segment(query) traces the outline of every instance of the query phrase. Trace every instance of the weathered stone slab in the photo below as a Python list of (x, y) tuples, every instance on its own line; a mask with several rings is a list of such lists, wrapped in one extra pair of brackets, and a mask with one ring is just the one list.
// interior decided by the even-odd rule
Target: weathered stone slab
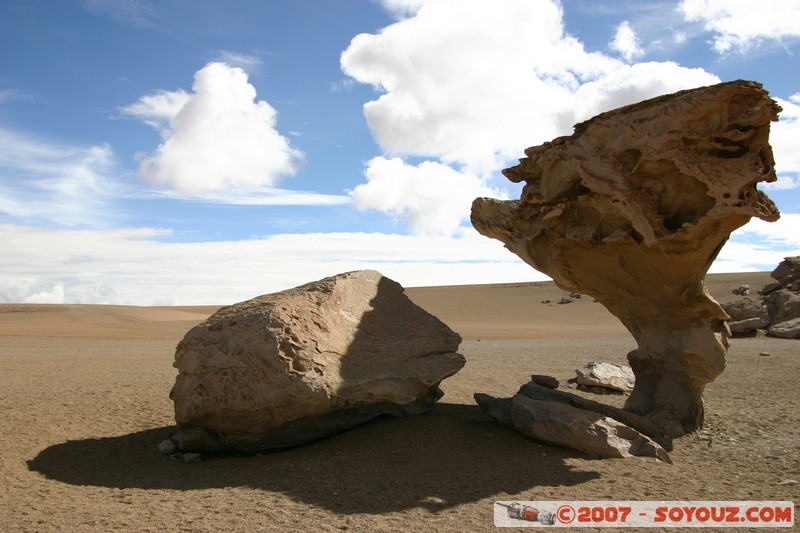
[(545, 442), (578, 450), (588, 454), (603, 457), (618, 457), (645, 456), (654, 457), (671, 464), (671, 460), (665, 450), (655, 442), (631, 428), (613, 419), (591, 411), (575, 408), (563, 403), (543, 400), (534, 400), (518, 393), (513, 399), (511, 413), (514, 427), (527, 436)]
[(601, 387), (627, 393), (633, 390), (635, 383), (635, 376), (631, 368), (626, 365), (622, 365), (611, 363), (605, 363), (591, 362), (582, 368), (576, 369), (577, 384), (592, 387)]

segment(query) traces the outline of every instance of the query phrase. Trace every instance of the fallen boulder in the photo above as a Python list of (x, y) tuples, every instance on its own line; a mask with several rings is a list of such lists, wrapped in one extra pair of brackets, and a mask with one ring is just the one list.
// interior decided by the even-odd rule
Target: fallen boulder
[(756, 317), (737, 321), (729, 321), (728, 326), (732, 335), (735, 336), (741, 336), (753, 334), (765, 326), (763, 319)]
[(565, 399), (570, 396), (565, 393), (549, 396), (553, 391), (530, 383), (526, 386), (542, 391), (545, 397), (534, 393), (532, 397), (521, 392), (511, 398), (497, 398), (481, 393), (475, 394), (475, 399), (484, 412), (504, 426), (516, 429), (528, 437), (551, 444), (571, 448), (594, 456), (614, 458), (637, 456), (650, 456), (671, 464), (671, 458), (661, 445), (633, 428), (611, 417), (586, 408), (573, 406)]
[(178, 433), (176, 439), (182, 451), (211, 451), (234, 450), (252, 453), (289, 447), (312, 441), (356, 426), (381, 415), (404, 416), (425, 412), (441, 397), (440, 382), (464, 367), (464, 357), (457, 352), (461, 337), (409, 299), (399, 284), (374, 271), (360, 271), (341, 274), (282, 292), (265, 295), (224, 308), (188, 332), (176, 349), (175, 365), (179, 372), (170, 396), (174, 402)]
[(517, 394), (512, 401), (511, 415), (515, 428), (529, 437), (552, 444), (576, 449), (585, 453), (602, 457), (617, 458), (636, 456), (651, 456), (671, 464), (672, 462), (667, 453), (661, 446), (632, 428), (613, 419), (594, 412), (575, 408), (560, 402), (535, 400)]
[(797, 318), (789, 320), (770, 326), (768, 332), (768, 336), (791, 339), (800, 339), (800, 318)]
[(610, 363), (605, 363), (591, 362), (582, 368), (576, 370), (576, 378), (577, 384), (589, 387), (599, 387), (618, 391), (628, 393), (633, 390), (635, 383), (635, 376), (632, 370), (629, 366)]

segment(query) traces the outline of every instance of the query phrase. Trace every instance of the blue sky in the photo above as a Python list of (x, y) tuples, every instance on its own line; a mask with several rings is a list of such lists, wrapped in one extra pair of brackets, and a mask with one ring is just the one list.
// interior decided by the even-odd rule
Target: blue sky
[(763, 187), (784, 214), (778, 223), (752, 222), (734, 234), (711, 271), (771, 270), (785, 256), (800, 253), (800, 0), (774, 0), (760, 4), (731, 0), (624, 1), (620, 0), (235, 0), (227, 2), (175, 0), (4, 0), (0, 5), (0, 241), (4, 249), (0, 272), (0, 301), (158, 305), (230, 303), (348, 270), (373, 267), (406, 286), (528, 281), (546, 278), (468, 226), (469, 204), (475, 196), (517, 197), (520, 189), (500, 175), (526, 148), (571, 132), (572, 124), (609, 109), (676, 90), (742, 78), (760, 81), (785, 110), (771, 134), (780, 179)]

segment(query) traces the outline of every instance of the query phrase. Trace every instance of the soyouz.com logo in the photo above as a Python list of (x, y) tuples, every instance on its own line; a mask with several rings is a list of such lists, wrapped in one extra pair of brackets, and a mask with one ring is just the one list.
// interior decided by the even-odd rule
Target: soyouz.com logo
[(794, 524), (794, 504), (790, 501), (497, 501), (494, 506), (494, 525), (498, 527), (662, 527), (740, 527), (791, 528)]

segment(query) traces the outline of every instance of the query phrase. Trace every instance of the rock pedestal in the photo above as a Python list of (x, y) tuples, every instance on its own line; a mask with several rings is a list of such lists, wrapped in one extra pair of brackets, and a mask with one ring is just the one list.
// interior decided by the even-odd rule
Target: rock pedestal
[(664, 407), (679, 419), (688, 433), (701, 425), (703, 418), (702, 391), (724, 368), (729, 335), (725, 313), (707, 292), (702, 279), (731, 232), (755, 216), (771, 222), (780, 217), (777, 208), (755, 185), (775, 180), (773, 153), (768, 142), (770, 123), (776, 119), (780, 108), (756, 82), (736, 81), (667, 95), (605, 113), (575, 126), (575, 134), (525, 150), (526, 157), (503, 173), (511, 181), (525, 183), (520, 199), (512, 202), (478, 197), (473, 203), (471, 221), (479, 233), (499, 240), (533, 267), (551, 276), (562, 289), (591, 295), (617, 316), (634, 336), (639, 346), (627, 356), (637, 380), (625, 408), (642, 415)]
[(188, 332), (176, 349), (175, 365), (179, 372), (171, 394), (179, 430), (176, 440), (183, 451), (210, 451), (231, 450), (257, 452), (299, 445), (354, 427), (380, 415), (402, 416), (426, 411), (441, 397), (440, 381), (461, 369), (466, 361), (457, 351), (461, 337), (409, 299), (399, 284), (374, 271), (360, 271), (342, 274), (279, 293), (270, 294), (224, 308)]

